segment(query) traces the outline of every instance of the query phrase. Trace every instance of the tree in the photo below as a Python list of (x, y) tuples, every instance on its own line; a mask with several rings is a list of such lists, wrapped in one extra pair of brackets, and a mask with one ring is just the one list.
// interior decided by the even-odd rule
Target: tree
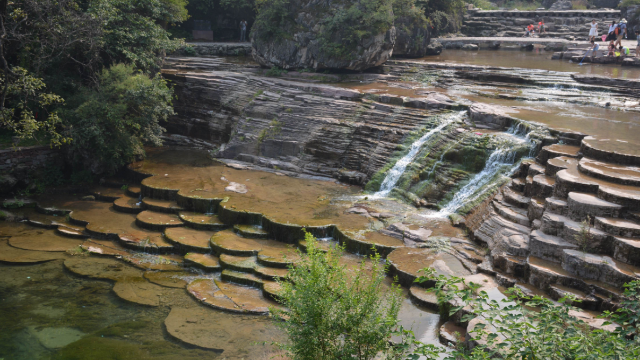
[(69, 153), (73, 162), (96, 173), (113, 173), (119, 168), (144, 155), (143, 144), (162, 145), (160, 136), (164, 130), (159, 124), (173, 114), (172, 101), (172, 91), (159, 74), (151, 78), (129, 65), (119, 64), (103, 71), (99, 78), (99, 88), (85, 88), (72, 101), (80, 105), (73, 110), (65, 113), (70, 125), (68, 131), (69, 136), (74, 139), (69, 146)]
[(369, 262), (363, 261), (358, 268), (352, 271), (340, 264), (340, 257), (343, 250), (338, 247), (330, 249), (325, 255), (311, 234), (306, 232), (307, 254), (301, 254), (301, 261), (290, 267), (287, 279), (279, 282), (282, 289), (278, 294), (279, 300), (285, 309), (271, 309), (280, 326), (285, 330), (289, 337), (289, 344), (278, 344), (296, 359), (306, 360), (365, 359), (372, 359), (380, 352), (392, 352), (393, 348), (388, 341), (397, 330), (397, 316), (401, 303), (400, 289), (396, 284), (387, 289), (383, 284), (385, 277), (385, 267), (380, 262), (379, 256), (372, 257)]
[(448, 360), (473, 360), (494, 358), (535, 360), (550, 359), (556, 360), (577, 359), (603, 359), (628, 360), (640, 358), (640, 340), (638, 336), (638, 319), (640, 281), (636, 281), (628, 285), (622, 309), (612, 313), (604, 313), (622, 325), (612, 332), (600, 329), (593, 329), (587, 324), (571, 315), (571, 311), (576, 309), (569, 304), (576, 302), (576, 298), (566, 297), (559, 300), (560, 304), (556, 304), (545, 298), (538, 296), (528, 297), (514, 287), (508, 291), (509, 297), (499, 302), (489, 299), (487, 292), (479, 291), (480, 285), (465, 282), (463, 278), (436, 276), (432, 269), (425, 269), (426, 275), (415, 281), (436, 280), (436, 291), (441, 307), (450, 308), (451, 315), (465, 308), (470, 312), (462, 317), (462, 321), (476, 320), (472, 333), (467, 334), (476, 345), (472, 350), (455, 350), (449, 354)]

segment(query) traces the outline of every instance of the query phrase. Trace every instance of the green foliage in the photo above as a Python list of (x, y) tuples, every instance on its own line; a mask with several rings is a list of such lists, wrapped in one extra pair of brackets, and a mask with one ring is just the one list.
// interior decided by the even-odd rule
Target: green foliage
[(278, 281), (282, 289), (278, 294), (279, 300), (285, 309), (272, 308), (271, 310), (279, 326), (285, 330), (289, 339), (288, 344), (277, 344), (296, 359), (305, 360), (364, 359), (373, 359), (379, 352), (390, 353), (401, 350), (394, 349), (389, 342), (391, 336), (397, 332), (397, 317), (402, 300), (400, 288), (395, 285), (388, 289), (384, 286), (385, 276), (385, 267), (381, 264), (379, 255), (372, 257), (369, 262), (363, 260), (357, 269), (350, 270), (339, 262), (343, 249), (339, 247), (329, 249), (327, 253), (323, 252), (312, 235), (306, 232), (307, 254), (300, 254), (302, 260), (291, 267), (286, 280)]
[(621, 8), (630, 6), (634, 5), (638, 5), (640, 4), (640, 0), (622, 0), (618, 7)]
[(100, 18), (104, 19), (104, 33), (103, 38), (105, 54), (111, 64), (122, 63), (132, 64), (138, 69), (155, 71), (159, 70), (161, 56), (166, 52), (172, 52), (184, 44), (179, 40), (171, 40), (168, 33), (160, 24), (185, 21), (187, 17), (185, 0), (93, 0), (89, 9), (89, 12)]
[(324, 29), (320, 36), (322, 49), (331, 56), (343, 59), (352, 59), (357, 48), (363, 41), (379, 34), (384, 33), (390, 29), (393, 25), (395, 20), (393, 12), (393, 0), (363, 0), (351, 2), (342, 9), (333, 11), (333, 14), (324, 17), (323, 23)]
[(6, 212), (2, 211), (0, 211), (0, 221), (2, 221), (6, 220), (8, 216)]
[(257, 15), (252, 29), (252, 33), (259, 33), (259, 40), (268, 41), (278, 41), (281, 39), (291, 38), (291, 34), (286, 30), (290, 25), (294, 24), (294, 14), (291, 13), (291, 0), (256, 0), (256, 5)]
[(270, 77), (279, 77), (283, 75), (288, 73), (288, 71), (280, 68), (276, 66), (273, 67), (267, 71), (266, 71), (264, 75)]
[(41, 175), (44, 186), (59, 186), (63, 184), (65, 179), (62, 170), (59, 165), (53, 164), (48, 164), (43, 170)]
[(168, 87), (166, 81), (159, 75), (151, 79), (143, 73), (136, 72), (132, 66), (120, 64), (103, 71), (99, 78), (100, 86), (97, 90), (87, 89), (79, 95), (81, 104), (73, 111), (68, 113), (70, 124), (70, 135), (74, 140), (69, 146), (73, 161), (78, 165), (98, 173), (102, 172), (113, 173), (120, 167), (132, 161), (137, 157), (144, 155), (143, 144), (162, 145), (160, 136), (164, 130), (159, 123), (174, 114), (172, 106), (172, 91)]
[[(65, 102), (61, 97), (46, 91), (46, 85), (43, 79), (35, 76), (22, 67), (15, 66), (0, 74), (0, 86), (3, 90), (4, 95), (0, 112), (0, 128), (9, 129), (22, 140), (32, 139), (40, 132), (48, 134), (52, 145), (60, 145), (70, 142), (68, 138), (64, 137), (59, 130), (61, 120), (54, 107)], [(40, 114), (38, 119), (36, 113)]]
[(71, 184), (75, 185), (88, 184), (92, 184), (94, 180), (92, 172), (89, 170), (81, 170), (79, 171), (75, 171), (71, 174), (70, 179)]
[[(561, 298), (558, 304), (539, 296), (527, 297), (518, 289), (514, 288), (507, 290), (508, 298), (501, 301), (491, 300), (485, 291), (480, 291), (481, 286), (457, 277), (435, 276), (434, 269), (424, 269), (425, 276), (419, 277), (416, 282), (434, 281), (439, 304), (452, 315), (464, 308), (470, 312), (461, 319), (465, 322), (477, 318), (477, 323), (472, 332), (468, 334), (477, 345), (470, 351), (463, 349), (457, 349), (449, 353), (446, 359), (453, 360), (461, 359), (470, 360), (495, 358), (536, 360), (541, 359), (563, 360), (568, 359), (637, 359), (640, 355), (640, 338), (627, 339), (625, 330), (621, 328), (614, 332), (597, 329), (591, 329), (589, 325), (571, 315), (570, 311), (575, 310), (569, 303), (576, 302), (575, 298)], [(627, 286), (627, 295), (629, 299), (625, 304), (632, 307), (616, 311), (622, 324), (634, 324), (630, 327), (637, 335), (640, 282), (636, 281)]]

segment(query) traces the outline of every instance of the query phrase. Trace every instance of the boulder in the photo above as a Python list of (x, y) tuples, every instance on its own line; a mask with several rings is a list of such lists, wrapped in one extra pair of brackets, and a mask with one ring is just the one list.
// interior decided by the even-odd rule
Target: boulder
[[(263, 5), (251, 33), (253, 59), (264, 67), (279, 67), (285, 69), (311, 68), (316, 69), (339, 69), (359, 71), (384, 64), (391, 57), (396, 39), (396, 30), (393, 24), (393, 16), (390, 1), (381, 1), (372, 9), (363, 9), (363, 4), (354, 0), (329, 0), (321, 2), (313, 0), (291, 0), (282, 9), (278, 9), (279, 3), (267, 3)], [(372, 10), (381, 16), (379, 21), (365, 21), (365, 16), (372, 16)], [(351, 26), (342, 26), (348, 22)]]
[(427, 49), (430, 39), (430, 35), (423, 9), (415, 6), (410, 9), (394, 9), (394, 13), (397, 17), (394, 23), (396, 30), (396, 40), (393, 51), (393, 56), (412, 57), (424, 57), (427, 53)]
[(443, 45), (439, 42), (434, 40), (430, 42), (428, 46), (426, 48), (426, 55), (439, 55), (443, 50)]
[(479, 46), (475, 44), (466, 44), (461, 47), (462, 50), (473, 51), (477, 51), (479, 48)]
[(557, 11), (568, 10), (572, 10), (573, 6), (571, 1), (569, 0), (559, 0), (554, 3), (549, 9), (550, 10)]
[(11, 191), (16, 185), (19, 181), (14, 177), (10, 175), (0, 175), (0, 193), (7, 193)]

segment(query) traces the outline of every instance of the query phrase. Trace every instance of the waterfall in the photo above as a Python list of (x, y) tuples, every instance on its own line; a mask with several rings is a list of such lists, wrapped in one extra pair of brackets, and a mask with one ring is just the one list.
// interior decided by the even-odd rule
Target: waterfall
[(412, 144), (409, 152), (405, 156), (398, 160), (392, 169), (390, 170), (382, 183), (378, 192), (374, 194), (374, 197), (386, 197), (396, 185), (400, 178), (404, 173), (407, 167), (415, 158), (423, 145), (434, 135), (442, 131), (445, 127), (462, 118), (467, 113), (465, 111), (449, 114), (441, 124), (425, 134)]
[(523, 146), (529, 149), (529, 154), (535, 149), (536, 144), (531, 141), (528, 134), (524, 138), (518, 135), (523, 135), (522, 126), (518, 125), (507, 131), (512, 141), (507, 141), (492, 152), (485, 165), (484, 169), (479, 173), (465, 186), (457, 192), (453, 198), (438, 214), (440, 216), (446, 216), (454, 213), (468, 203), (476, 200), (486, 193), (487, 190), (491, 188), (491, 184), (495, 183), (498, 178), (511, 175), (517, 168), (518, 162), (518, 152)]

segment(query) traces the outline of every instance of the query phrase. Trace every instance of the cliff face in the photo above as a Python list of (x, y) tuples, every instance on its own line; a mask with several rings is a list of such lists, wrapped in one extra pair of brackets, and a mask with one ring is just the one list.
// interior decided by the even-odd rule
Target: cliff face
[(253, 49), (252, 54), (256, 62), (266, 67), (276, 66), (285, 69), (299, 69), (303, 68), (361, 70), (382, 65), (392, 54), (397, 32), (393, 26), (393, 13), (390, 1), (368, 2), (336, 0), (321, 1), (307, 0), (284, 0), (263, 5), (251, 35)]

